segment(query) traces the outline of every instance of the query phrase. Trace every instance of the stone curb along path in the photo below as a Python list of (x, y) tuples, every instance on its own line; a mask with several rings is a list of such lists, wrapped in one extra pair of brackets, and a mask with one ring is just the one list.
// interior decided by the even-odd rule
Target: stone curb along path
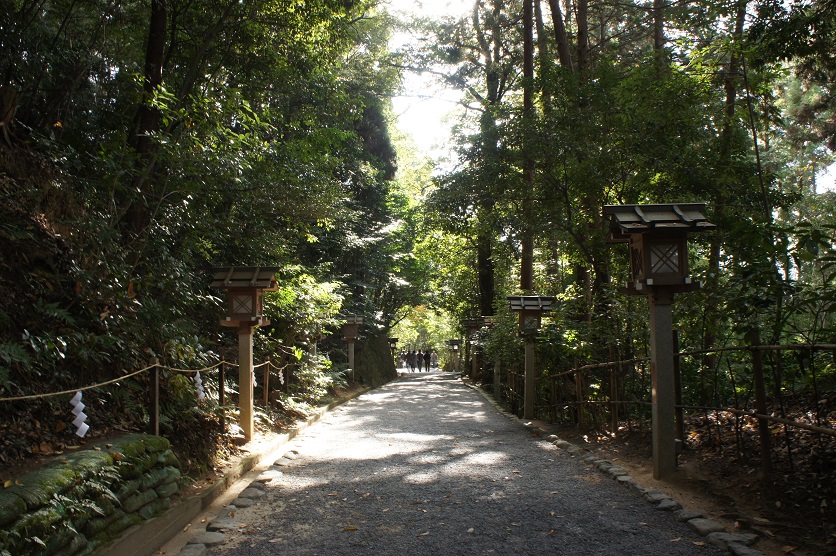
[[(208, 490), (196, 496), (187, 496), (165, 513), (128, 530), (125, 534), (97, 551), (95, 556), (147, 556), (157, 553), (158, 549), (181, 532), (197, 517), (203, 512), (209, 510), (212, 504), (244, 476), (259, 465), (266, 457), (278, 451), (282, 446), (296, 437), (304, 430), (322, 419), (328, 412), (341, 405), (372, 390), (372, 388), (362, 388), (341, 399), (319, 408), (307, 420), (299, 422), (294, 428), (284, 433), (278, 434), (275, 440), (261, 452), (244, 458), (221, 478)], [(241, 493), (235, 502), (239, 503), (238, 507), (243, 507), (259, 497), (248, 488), (263, 490), (263, 483), (270, 479), (256, 481)], [(192, 552), (181, 552), (186, 555)]]
[(478, 392), (501, 413), (511, 420), (517, 421), (532, 434), (543, 437), (557, 447), (563, 449), (573, 456), (580, 457), (603, 473), (654, 505), (656, 510), (673, 512), (678, 521), (687, 523), (690, 528), (707, 539), (706, 541), (729, 551), (733, 556), (763, 556), (763, 553), (751, 547), (761, 538), (753, 533), (728, 533), (724, 526), (713, 520), (706, 518), (703, 514), (685, 509), (671, 497), (660, 491), (643, 487), (632, 477), (626, 469), (591, 454), (584, 455), (588, 450), (561, 439), (555, 435), (547, 435), (547, 432), (507, 411), (488, 393), (467, 381), (462, 382)]
[[(727, 550), (735, 556), (764, 556), (761, 552), (750, 547), (759, 539), (758, 535), (745, 533), (728, 533), (722, 525), (698, 513), (687, 510), (663, 492), (642, 487), (625, 469), (592, 455), (584, 455), (585, 450), (554, 435), (549, 435), (544, 438), (554, 445), (583, 460), (654, 505), (657, 510), (673, 512), (679, 521), (685, 522), (696, 532), (705, 538), (707, 542)], [(209, 521), (205, 531), (197, 532), (180, 552), (178, 556), (208, 556), (210, 547), (225, 544), (227, 539), (225, 533), (243, 532), (248, 526), (235, 520), (236, 509), (251, 506), (264, 496), (265, 484), (282, 477), (282, 469), (298, 456), (298, 451), (290, 450), (248, 485), (228, 507), (222, 509), (223, 513)], [(543, 437), (546, 433), (531, 423), (524, 421), (500, 407), (491, 396), (479, 388), (464, 381), (467, 385), (481, 393), (500, 413), (517, 422), (532, 434)]]

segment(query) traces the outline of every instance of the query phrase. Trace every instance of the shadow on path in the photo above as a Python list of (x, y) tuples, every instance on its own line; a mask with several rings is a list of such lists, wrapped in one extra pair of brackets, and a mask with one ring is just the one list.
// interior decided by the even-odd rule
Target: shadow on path
[(497, 412), (482, 396), (463, 385), (453, 373), (411, 373), (342, 407), (300, 436), (274, 468), (283, 472), (268, 484), (264, 496), (248, 509), (229, 507), (224, 515), (232, 514), (239, 526), (227, 533), (227, 544), (212, 548), (211, 554), (257, 555), (396, 554), (720, 554), (666, 512), (660, 512), (592, 468), (530, 434), (520, 423)]

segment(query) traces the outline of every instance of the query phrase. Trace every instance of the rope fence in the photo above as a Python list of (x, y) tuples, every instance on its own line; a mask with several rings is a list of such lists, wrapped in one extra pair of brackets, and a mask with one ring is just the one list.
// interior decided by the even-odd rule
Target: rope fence
[[(771, 470), (772, 425), (781, 425), (785, 433), (787, 457), (792, 467), (792, 449), (789, 429), (798, 429), (826, 437), (836, 437), (836, 431), (826, 414), (823, 419), (817, 406), (809, 411), (804, 409), (804, 420), (789, 418), (783, 414), (783, 403), (773, 413), (768, 410), (762, 353), (776, 352), (773, 363), (774, 390), (772, 402), (778, 404), (778, 396), (783, 400), (786, 383), (781, 371), (781, 352), (810, 352), (811, 357), (805, 359), (807, 374), (812, 377), (813, 398), (819, 399), (813, 355), (817, 352), (832, 351), (836, 359), (836, 343), (813, 344), (761, 345), (757, 333), (752, 339), (752, 345), (678, 351), (678, 338), (674, 332), (676, 430), (678, 439), (686, 440), (684, 411), (701, 411), (719, 414), (727, 413), (735, 416), (738, 436), (741, 418), (756, 421), (760, 448), (761, 467), (765, 471)], [(581, 427), (591, 425), (596, 429), (609, 428), (611, 434), (616, 434), (625, 419), (628, 430), (632, 430), (633, 420), (637, 417), (641, 430), (650, 418), (651, 369), (649, 356), (618, 359), (611, 352), (610, 361), (580, 365), (576, 362), (571, 369), (538, 377), (536, 415), (550, 422), (571, 421)], [(728, 391), (734, 396), (734, 407), (684, 403), (681, 366), (687, 358), (735, 352), (749, 353), (751, 358), (744, 361), (739, 358), (726, 361), (731, 386)], [(517, 414), (522, 409), (524, 376), (519, 369), (502, 369), (496, 368), (500, 373), (497, 396)], [(715, 361), (714, 372), (722, 372), (721, 361)], [(641, 407), (641, 411), (631, 412), (629, 407)], [(746, 377), (744, 382), (738, 382), (741, 375)], [(709, 380), (698, 374), (700, 380)]]
[[(217, 370), (219, 374), (218, 379), (218, 405), (225, 406), (225, 394), (226, 372), (227, 367), (239, 367), (238, 363), (221, 361), (212, 365), (198, 369), (183, 369), (160, 364), (156, 362), (148, 366), (129, 373), (123, 376), (102, 382), (60, 391), (37, 394), (0, 397), (0, 403), (7, 402), (16, 402), (51, 398), (69, 395), (74, 395), (71, 403), (75, 408), (80, 400), (80, 393), (101, 388), (120, 383), (146, 373), (150, 375), (149, 380), (150, 414), (149, 433), (159, 435), (159, 417), (160, 409), (159, 380), (161, 371), (197, 376)], [(263, 369), (263, 402), (266, 407), (269, 403), (269, 397), (271, 392), (269, 385), (271, 372), (276, 371), (280, 372), (279, 379), (284, 387), (285, 394), (289, 394), (289, 387), (291, 380), (292, 365), (288, 363), (280, 366), (275, 364), (269, 356), (266, 361), (253, 365), (253, 375), (257, 369)], [(202, 393), (202, 383), (196, 383), (196, 396), (199, 397), (198, 391)], [(82, 436), (87, 430), (86, 425), (82, 433), (76, 433)], [(82, 414), (86, 420), (86, 415)]]

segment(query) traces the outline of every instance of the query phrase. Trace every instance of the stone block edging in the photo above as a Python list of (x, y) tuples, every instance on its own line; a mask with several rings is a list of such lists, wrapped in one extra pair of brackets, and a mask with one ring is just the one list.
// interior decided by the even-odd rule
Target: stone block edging
[(134, 526), (112, 542), (94, 552), (95, 556), (149, 556), (187, 526), (194, 518), (207, 509), (220, 496), (237, 481), (261, 462), (265, 457), (293, 439), (306, 429), (320, 420), (331, 410), (372, 390), (372, 388), (363, 388), (347, 396), (316, 409), (307, 420), (298, 422), (294, 428), (277, 436), (264, 450), (257, 454), (252, 454), (242, 459), (222, 476), (212, 487), (195, 496), (184, 496), (182, 500), (161, 515)]
[(591, 465), (610, 478), (625, 486), (635, 493), (641, 496), (649, 503), (653, 504), (657, 510), (673, 512), (677, 519), (687, 523), (690, 528), (702, 536), (708, 542), (724, 549), (736, 556), (763, 556), (763, 553), (750, 547), (759, 540), (758, 535), (751, 533), (728, 533), (722, 525), (715, 521), (705, 518), (701, 513), (684, 510), (680, 504), (664, 493), (641, 486), (625, 469), (591, 454), (587, 449), (568, 442), (505, 410), (492, 395), (475, 385), (463, 380), (464, 384), (478, 392), (501, 413), (510, 419), (517, 422), (533, 435), (543, 437), (546, 441)]

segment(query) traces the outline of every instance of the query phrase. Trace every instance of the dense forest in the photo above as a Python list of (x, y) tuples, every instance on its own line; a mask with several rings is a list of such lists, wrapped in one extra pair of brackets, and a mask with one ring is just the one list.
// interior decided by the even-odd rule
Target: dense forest
[[(626, 252), (606, 244), (604, 204), (703, 202), (717, 230), (691, 240), (692, 275), (703, 291), (676, 297), (675, 314), (682, 345), (693, 349), (745, 345), (757, 330), (763, 344), (836, 344), (836, 196), (820, 184), (836, 153), (836, 4), (829, 0), (782, 2), (771, 0), (612, 3), (593, 0), (474, 0), (466, 17), (395, 18), (377, 0), (123, 0), (2, 0), (0, 14), (0, 371), (2, 466), (74, 443), (65, 396), (11, 401), (117, 379), (156, 361), (173, 368), (198, 369), (235, 356), (235, 337), (218, 325), (225, 301), (209, 287), (212, 267), (236, 265), (280, 267), (278, 291), (267, 293), (266, 312), (273, 323), (256, 334), (256, 357), (293, 362), (297, 380), (278, 403), (284, 411), (318, 400), (346, 381), (344, 346), (337, 335), (341, 314), (364, 315), (364, 345), (389, 352), (384, 339), (394, 330), (422, 342), (462, 336), (461, 319), (494, 315), (495, 326), (482, 332), (483, 358), (508, 368), (519, 366), (522, 354), (505, 296), (529, 292), (557, 297), (557, 307), (537, 342), (544, 375), (579, 363), (640, 356), (648, 351), (646, 300), (619, 294), (630, 267)], [(418, 71), (463, 94), (449, 144), (453, 160), (435, 167), (394, 126), (391, 104), (405, 72)], [(829, 351), (808, 351), (770, 361), (769, 390), (775, 396), (812, 396), (812, 420), (825, 425), (836, 407), (834, 358)], [(192, 449), (211, 461), (221, 408), (195, 403), (193, 386), (174, 372), (163, 389), (163, 434), (194, 438)], [(732, 404), (747, 396), (748, 372), (740, 361), (705, 355), (683, 369), (684, 388), (691, 403)], [(88, 393), (91, 420), (101, 429), (141, 429), (149, 417), (142, 378)], [(389, 46), (394, 32), (416, 38), (394, 52)]]

